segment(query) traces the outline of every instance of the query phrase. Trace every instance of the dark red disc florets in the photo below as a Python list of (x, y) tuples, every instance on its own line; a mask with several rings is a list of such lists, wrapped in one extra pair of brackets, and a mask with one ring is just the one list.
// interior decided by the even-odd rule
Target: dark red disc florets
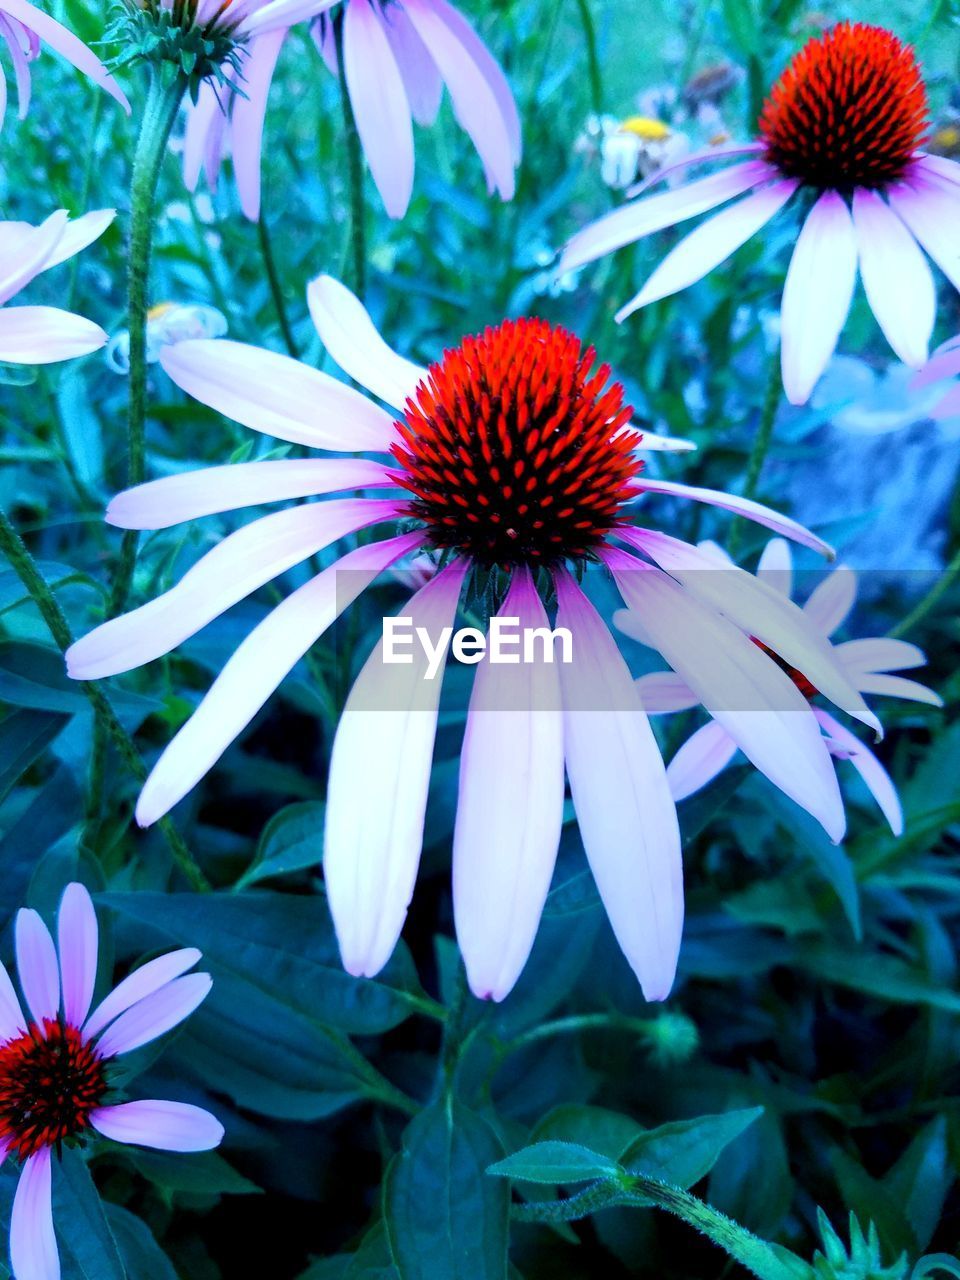
[(766, 158), (783, 173), (814, 187), (847, 191), (860, 187), (875, 189), (901, 178), (927, 132), (928, 108), (926, 93), (913, 50), (885, 29), (860, 23), (843, 22), (803, 46), (771, 90), (760, 119), (760, 134), (766, 145)]
[(756, 638), (752, 637), (754, 643), (775, 662), (778, 667), (789, 677), (804, 697), (810, 700), (817, 695), (818, 690), (801, 671), (787, 663), (780, 655)]
[(45, 1147), (54, 1146), (81, 1133), (87, 1128), (90, 1112), (100, 1104), (107, 1091), (104, 1064), (91, 1046), (85, 1043), (78, 1029), (47, 1018), (41, 1026), (32, 1025), (28, 1032), (0, 1046), (0, 1142), (8, 1146), (13, 1155), (25, 1159)]
[(628, 427), (633, 409), (624, 405), (622, 385), (608, 382), (611, 370), (605, 364), (591, 373), (596, 354), (569, 332), (534, 318), (506, 322), (464, 342), (431, 367), (397, 426), (402, 440), (392, 448), (400, 467), (396, 481), (413, 495), (406, 514), (426, 524), (433, 546), (457, 551), (484, 565), (546, 565), (587, 556), (622, 519), (622, 506), (637, 494), (635, 481), (643, 465), (634, 452), (642, 436)]

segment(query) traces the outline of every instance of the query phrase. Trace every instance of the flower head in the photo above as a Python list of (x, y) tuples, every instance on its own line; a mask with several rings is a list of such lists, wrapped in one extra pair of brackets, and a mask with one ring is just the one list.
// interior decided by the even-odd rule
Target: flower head
[(40, 916), (30, 909), (18, 912), (15, 934), (18, 972), (25, 1003), (20, 1000), (5, 969), (0, 964), (0, 1153), (22, 1164), (11, 1220), (10, 1249), (14, 1280), (54, 1280), (60, 1274), (52, 1217), (52, 1155), (98, 1134), (113, 1141), (181, 1152), (208, 1150), (220, 1144), (224, 1129), (212, 1115), (196, 1106), (168, 1101), (118, 1101), (112, 1076), (116, 1060), (162, 1036), (189, 1016), (210, 992), (209, 975), (189, 973), (201, 955), (190, 948), (162, 956), (137, 969), (91, 1011), (98, 967), (98, 928), (92, 901), (82, 884), (69, 884), (60, 903), (56, 944)]
[[(390, 350), (355, 296), (325, 276), (307, 290), (311, 314), (332, 359), (391, 410), (312, 368), (276, 354), (229, 341), (186, 341), (161, 352), (162, 367), (190, 394), (252, 428), (325, 450), (382, 455), (255, 462), (162, 479), (117, 496), (107, 511), (115, 526), (154, 529), (241, 506), (366, 488), (374, 494), (301, 505), (257, 519), (219, 542), (170, 592), (81, 638), (67, 654), (72, 677), (96, 678), (131, 669), (169, 651), (251, 591), (357, 530), (387, 523), (395, 529), (345, 554), (292, 593), (245, 639), (153, 770), (137, 805), (139, 822), (153, 823), (190, 790), (245, 727), (294, 665), (377, 575), (414, 553), (430, 555), (435, 568), (401, 611), (436, 644), (452, 627), (466, 580), (506, 579), (490, 601), (491, 627), (515, 618), (523, 632), (549, 633), (548, 607), (573, 638), (573, 662), (554, 664), (541, 654), (516, 664), (478, 664), (463, 740), (453, 854), (453, 897), (458, 937), (475, 993), (500, 1000), (512, 989), (533, 943), (559, 848), (566, 769), (587, 855), (615, 932), (649, 999), (665, 998), (673, 981), (683, 914), (679, 829), (661, 758), (624, 658), (577, 578), (588, 564), (610, 575), (657, 647), (697, 686), (753, 761), (838, 835), (844, 815), (828, 751), (807, 702), (752, 635), (804, 670), (846, 711), (877, 724), (822, 640), (789, 601), (769, 602), (746, 573), (719, 606), (697, 549), (634, 521), (627, 503), (661, 493), (710, 503), (749, 517), (821, 550), (825, 545), (798, 524), (749, 500), (646, 476), (638, 455), (683, 444), (635, 430), (620, 387), (573, 335), (539, 320), (511, 321), (464, 340), (426, 370)], [(375, 648), (354, 684), (334, 739), (326, 814), (324, 873), (344, 964), (352, 973), (373, 975), (386, 963), (401, 932), (420, 857), (442, 673), (431, 679), (421, 657), (397, 666), (384, 661), (384, 641)], [(721, 707), (729, 681), (750, 690), (756, 708), (747, 715)]]
[(883, 28), (845, 22), (806, 44), (773, 88), (762, 112), (759, 141), (697, 154), (680, 163), (704, 162), (714, 156), (741, 157), (734, 166), (616, 210), (572, 237), (558, 269), (565, 272), (662, 229), (726, 205), (673, 247), (618, 318), (693, 284), (714, 269), (791, 203), (805, 209), (785, 282), (781, 316), (783, 385), (791, 403), (805, 404), (836, 347), (852, 301), (858, 272), (874, 315), (896, 355), (915, 368), (925, 363), (935, 317), (935, 286), (924, 251), (960, 289), (960, 270), (950, 230), (960, 210), (960, 164), (919, 150), (928, 128), (926, 94), (912, 50)]

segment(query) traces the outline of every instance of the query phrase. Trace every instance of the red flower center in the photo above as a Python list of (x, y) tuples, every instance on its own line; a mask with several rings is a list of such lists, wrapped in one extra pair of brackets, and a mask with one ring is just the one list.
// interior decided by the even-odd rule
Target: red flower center
[(392, 450), (401, 469), (395, 479), (414, 496), (406, 513), (426, 525), (433, 546), (459, 552), (486, 566), (542, 565), (586, 557), (622, 519), (622, 506), (637, 494), (635, 481), (643, 465), (634, 452), (642, 436), (627, 426), (632, 415), (619, 382), (608, 383), (611, 371), (605, 364), (591, 374), (596, 354), (569, 332), (534, 318), (504, 322), (446, 352), (440, 362), (432, 365), (397, 426), (402, 440)]
[(913, 50), (885, 29), (860, 23), (842, 22), (820, 37), (811, 39), (790, 63), (768, 96), (760, 121), (760, 133), (767, 147), (766, 158), (783, 173), (818, 188), (850, 190), (856, 187), (878, 188), (901, 177), (927, 133), (928, 114), (926, 93)]
[(802, 672), (788, 664), (781, 656), (755, 637), (751, 637), (756, 645), (775, 662), (778, 667), (786, 673), (804, 697), (810, 700), (817, 695), (819, 691)]
[(31, 1025), (29, 1032), (0, 1046), (0, 1142), (8, 1145), (12, 1154), (24, 1159), (45, 1147), (53, 1146), (82, 1132), (87, 1126), (90, 1112), (100, 1104), (107, 1090), (104, 1063), (92, 1047), (84, 1043), (78, 1029), (47, 1018), (41, 1026)]

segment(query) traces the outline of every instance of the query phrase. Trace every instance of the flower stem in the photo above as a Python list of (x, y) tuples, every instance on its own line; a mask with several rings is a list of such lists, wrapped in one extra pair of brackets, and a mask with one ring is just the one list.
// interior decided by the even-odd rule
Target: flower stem
[(287, 312), (280, 281), (278, 274), (268, 227), (262, 213), (257, 225), (261, 253), (282, 335), (289, 355), (295, 359), (299, 358), (299, 353)]
[(951, 561), (935, 583), (907, 616), (887, 634), (893, 638), (899, 638), (913, 629), (932, 611), (960, 574), (960, 548), (959, 546)]
[[(772, 356), (766, 393), (757, 432), (747, 464), (742, 497), (749, 499), (754, 498), (767, 455), (772, 441), (774, 427), (782, 395), (782, 377), (780, 365), (779, 344)], [(728, 539), (728, 551), (734, 559), (740, 544), (744, 521), (738, 516), (732, 523)]]
[(342, 10), (334, 21), (340, 91), (347, 155), (350, 192), (351, 220), (351, 240), (353, 260), (353, 281), (355, 294), (363, 301), (366, 291), (366, 254), (364, 176), (362, 147), (347, 83), (344, 62), (343, 26), (344, 20)]
[(599, 116), (603, 114), (604, 97), (602, 72), (598, 55), (596, 29), (588, 0), (577, 0), (577, 4), (584, 37), (591, 94), (591, 104), (593, 112)]
[[(152, 246), (155, 194), (168, 139), (187, 85), (187, 77), (179, 72), (172, 80), (160, 68), (153, 70), (134, 158), (130, 195), (131, 216), (128, 270), (129, 387), (127, 487), (141, 484), (145, 477), (145, 432), (147, 393), (146, 333), (150, 262)], [(123, 537), (119, 563), (111, 594), (110, 615), (122, 612), (128, 598), (136, 562), (138, 532), (128, 530)]]
[[(64, 654), (72, 642), (72, 635), (65, 615), (26, 545), (4, 511), (0, 507), (0, 548), (36, 605), (59, 649)], [(100, 733), (110, 738), (132, 774), (141, 782), (147, 777), (147, 770), (132, 740), (120, 722), (104, 692), (93, 682), (80, 682), (80, 687), (91, 703)], [(163, 818), (159, 825), (174, 859), (193, 889), (200, 891), (208, 890), (210, 885), (170, 818)]]

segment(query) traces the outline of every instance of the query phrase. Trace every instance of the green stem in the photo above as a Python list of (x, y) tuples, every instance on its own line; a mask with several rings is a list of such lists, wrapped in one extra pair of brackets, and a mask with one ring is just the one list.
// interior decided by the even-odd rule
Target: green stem
[(573, 1015), (540, 1024), (510, 1041), (509, 1050), (514, 1051), (554, 1036), (568, 1034), (578, 1034), (594, 1030), (615, 1030), (629, 1032), (643, 1037), (650, 1033), (651, 1022), (614, 1013), (593, 1013), (595, 1014)]
[(603, 114), (604, 95), (603, 90), (603, 78), (598, 54), (596, 30), (588, 0), (576, 0), (582, 26), (587, 57), (588, 74), (590, 83), (592, 111), (599, 116)]
[[(775, 422), (782, 395), (782, 378), (779, 345), (771, 358), (768, 383), (759, 425), (747, 466), (742, 497), (752, 500), (756, 493), (766, 458), (772, 441)], [(737, 517), (731, 526), (728, 541), (728, 551), (734, 559), (741, 540), (744, 519)]]
[(960, 548), (958, 548), (950, 563), (936, 582), (907, 616), (887, 634), (893, 638), (899, 638), (913, 629), (932, 611), (960, 574)]
[(353, 281), (355, 293), (363, 301), (366, 291), (366, 256), (364, 178), (362, 146), (350, 97), (345, 72), (343, 38), (343, 12), (334, 21), (342, 112), (347, 152), (351, 215), (351, 241), (353, 257)]
[(281, 331), (289, 355), (295, 359), (299, 359), (299, 353), (287, 312), (268, 228), (262, 213), (257, 225), (261, 253)]
[[(131, 218), (128, 269), (129, 388), (127, 487), (139, 485), (145, 480), (147, 385), (146, 334), (150, 262), (152, 246), (155, 196), (160, 172), (170, 133), (187, 85), (187, 77), (179, 72), (171, 81), (161, 68), (153, 71), (134, 158), (130, 195)], [(123, 536), (119, 563), (110, 601), (110, 615), (122, 612), (128, 598), (136, 562), (138, 535), (137, 531), (127, 531)]]
[[(35, 603), (59, 649), (64, 654), (72, 643), (72, 635), (65, 615), (26, 545), (4, 511), (0, 507), (0, 548)], [(132, 774), (142, 783), (147, 777), (147, 770), (132, 740), (123, 727), (103, 691), (93, 682), (80, 682), (80, 687), (89, 700), (102, 731), (113, 743)], [(174, 859), (193, 888), (199, 891), (209, 890), (210, 885), (170, 818), (163, 818), (159, 825)]]

